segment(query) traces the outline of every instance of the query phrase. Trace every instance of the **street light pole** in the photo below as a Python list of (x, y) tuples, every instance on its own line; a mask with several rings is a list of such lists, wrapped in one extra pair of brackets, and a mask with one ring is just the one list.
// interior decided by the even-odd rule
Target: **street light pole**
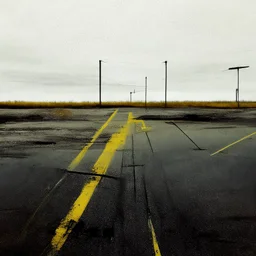
[(101, 108), (101, 64), (102, 60), (99, 60), (99, 105)]
[(238, 108), (239, 106), (239, 80), (240, 82), (239, 75), (239, 68), (237, 68), (237, 92), (238, 92), (237, 96)]
[(145, 108), (147, 108), (147, 77), (145, 77)]
[(165, 65), (165, 109), (167, 106), (167, 61), (164, 61)]
[(232, 67), (227, 70), (237, 70), (237, 83), (236, 96), (236, 100), (238, 104), (238, 108), (239, 106), (239, 100), (240, 102), (239, 96), (240, 90), (239, 92), (240, 80), (240, 72), (239, 74), (240, 69), (250, 68), (248, 67), (250, 66), (240, 66), (236, 67)]

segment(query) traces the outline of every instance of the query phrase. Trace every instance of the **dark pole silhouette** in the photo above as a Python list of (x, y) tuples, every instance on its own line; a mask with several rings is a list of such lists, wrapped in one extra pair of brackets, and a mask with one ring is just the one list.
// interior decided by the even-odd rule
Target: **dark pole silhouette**
[(239, 76), (239, 69), (237, 69), (237, 92), (238, 92), (237, 96), (238, 108), (239, 106), (239, 79), (240, 81)]
[(164, 61), (165, 65), (165, 109), (167, 106), (167, 61)]
[(145, 108), (147, 108), (147, 77), (145, 77)]
[(135, 88), (133, 92), (130, 92), (130, 102), (132, 102), (132, 93), (136, 94), (135, 93)]
[(240, 66), (236, 67), (232, 67), (228, 69), (231, 70), (237, 70), (237, 83), (236, 96), (236, 100), (238, 104), (238, 108), (239, 106), (239, 99), (240, 101), (239, 96), (240, 91), (239, 90), (240, 80), (240, 76), (239, 72), (241, 68), (242, 69), (249, 68), (249, 66)]
[(99, 60), (99, 105), (101, 108), (101, 64), (102, 60)]

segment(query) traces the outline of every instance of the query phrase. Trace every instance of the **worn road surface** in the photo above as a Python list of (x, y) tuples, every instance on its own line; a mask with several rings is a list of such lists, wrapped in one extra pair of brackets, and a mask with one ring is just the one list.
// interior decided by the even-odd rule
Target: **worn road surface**
[(256, 254), (256, 110), (217, 110), (179, 109), (165, 110), (161, 109), (149, 110), (140, 109), (48, 110), (0, 110), (0, 255), (52, 255), (149, 256), (153, 255), (194, 256), (251, 256)]

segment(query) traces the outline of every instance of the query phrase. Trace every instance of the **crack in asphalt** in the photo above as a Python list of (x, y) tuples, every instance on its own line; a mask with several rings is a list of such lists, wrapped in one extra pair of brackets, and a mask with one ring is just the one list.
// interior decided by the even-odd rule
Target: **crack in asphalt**
[(178, 128), (191, 142), (195, 145), (198, 150), (205, 150), (201, 148), (186, 134), (175, 122), (170, 121), (172, 122), (165, 122), (168, 124), (172, 124)]

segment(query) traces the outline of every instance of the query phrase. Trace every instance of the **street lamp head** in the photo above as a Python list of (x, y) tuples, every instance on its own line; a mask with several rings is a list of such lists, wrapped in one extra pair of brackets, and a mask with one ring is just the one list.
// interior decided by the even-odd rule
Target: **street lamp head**
[(249, 66), (239, 66), (235, 67), (232, 67), (227, 70), (235, 70), (242, 69), (249, 68)]

